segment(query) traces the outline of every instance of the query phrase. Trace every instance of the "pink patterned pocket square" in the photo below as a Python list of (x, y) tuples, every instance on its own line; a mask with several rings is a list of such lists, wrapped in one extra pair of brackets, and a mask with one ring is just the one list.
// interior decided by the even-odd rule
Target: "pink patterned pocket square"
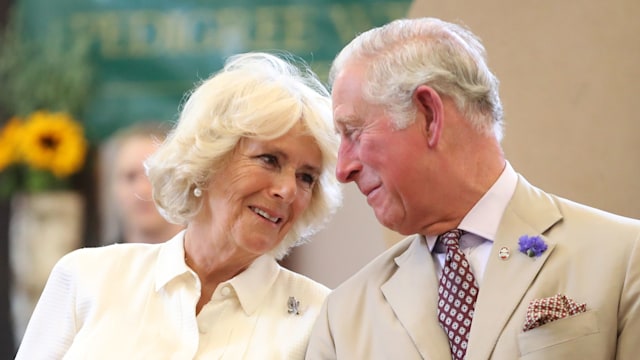
[(554, 296), (546, 298), (532, 300), (528, 306), (523, 331), (527, 331), (553, 321), (581, 313), (586, 311), (586, 303), (579, 304), (562, 294), (558, 294)]

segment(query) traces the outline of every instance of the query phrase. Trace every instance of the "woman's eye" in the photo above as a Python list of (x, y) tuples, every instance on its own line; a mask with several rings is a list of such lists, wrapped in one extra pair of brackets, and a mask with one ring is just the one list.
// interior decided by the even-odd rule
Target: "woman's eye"
[(278, 164), (278, 160), (276, 156), (268, 154), (263, 154), (265, 155), (260, 155), (258, 158), (263, 162), (266, 164), (272, 165), (273, 166), (277, 166)]
[(305, 173), (304, 174), (300, 174), (300, 179), (306, 184), (310, 187), (314, 185), (316, 181), (316, 179), (313, 175)]

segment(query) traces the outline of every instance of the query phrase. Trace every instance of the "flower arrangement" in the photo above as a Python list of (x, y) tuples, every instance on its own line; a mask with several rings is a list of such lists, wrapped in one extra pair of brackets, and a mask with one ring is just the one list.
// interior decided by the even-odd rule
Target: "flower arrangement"
[(49, 112), (40, 110), (32, 113), (24, 119), (14, 117), (8, 121), (0, 131), (0, 196), (7, 196), (16, 191), (36, 192), (48, 190), (64, 189), (69, 187), (69, 177), (81, 170), (85, 162), (89, 142), (85, 139), (82, 126), (66, 112)]
[(24, 37), (20, 21), (20, 13), (11, 11), (6, 29), (0, 35), (0, 81), (3, 85), (0, 97), (0, 197), (9, 197), (15, 192), (38, 192), (72, 188), (71, 177), (85, 166), (89, 144), (84, 135), (84, 128), (76, 117), (81, 113), (91, 92), (93, 69), (90, 63), (87, 44), (71, 44), (55, 31), (41, 39)]
[(548, 246), (542, 238), (541, 236), (532, 236), (524, 235), (519, 238), (519, 251), (525, 254), (530, 257), (538, 257), (547, 250)]

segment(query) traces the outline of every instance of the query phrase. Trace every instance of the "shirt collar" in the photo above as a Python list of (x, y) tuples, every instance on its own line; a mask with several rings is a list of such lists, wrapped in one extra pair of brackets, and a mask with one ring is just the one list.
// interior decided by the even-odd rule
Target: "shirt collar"
[(171, 239), (159, 245), (161, 247), (156, 268), (155, 290), (158, 291), (166, 285), (172, 280), (186, 273), (191, 273), (185, 262), (184, 241), (184, 235), (187, 230), (182, 230)]
[[(271, 255), (266, 254), (259, 257), (244, 271), (229, 280), (218, 285), (219, 289), (226, 284), (230, 284), (233, 288), (245, 313), (249, 315), (256, 311), (278, 276), (280, 268), (276, 261)], [(199, 285), (199, 281), (195, 273), (189, 269), (184, 260), (185, 255), (184, 248), (184, 235), (187, 230), (183, 230), (168, 241), (160, 245), (161, 248), (156, 269), (156, 277), (155, 286), (156, 292), (175, 279), (187, 273), (192, 275)]]
[[(508, 161), (506, 161), (505, 168), (497, 180), (465, 216), (462, 220), (458, 228), (487, 240), (493, 241), (503, 214), (515, 190), (517, 183), (517, 174)], [(430, 251), (433, 251), (438, 236), (427, 236), (426, 240)]]
[(493, 185), (475, 205), (463, 219), (459, 227), (461, 229), (480, 236), (493, 242), (502, 217), (507, 206), (515, 191), (517, 184), (517, 175), (515, 171), (507, 161), (505, 168), (500, 176)]
[(271, 255), (266, 254), (259, 257), (244, 271), (226, 282), (230, 284), (234, 288), (242, 307), (246, 314), (250, 315), (255, 312), (271, 288), (279, 273), (280, 267)]

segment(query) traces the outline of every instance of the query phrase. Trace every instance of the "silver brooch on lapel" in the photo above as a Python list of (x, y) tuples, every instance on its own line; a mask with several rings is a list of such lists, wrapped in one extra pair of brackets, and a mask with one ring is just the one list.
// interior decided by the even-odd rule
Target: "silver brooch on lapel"
[(291, 296), (290, 296), (288, 299), (287, 303), (288, 311), (289, 314), (300, 315), (299, 308), (300, 303), (295, 297)]
[(500, 259), (504, 260), (508, 260), (510, 256), (510, 249), (507, 247), (502, 247), (499, 251), (499, 255)]

